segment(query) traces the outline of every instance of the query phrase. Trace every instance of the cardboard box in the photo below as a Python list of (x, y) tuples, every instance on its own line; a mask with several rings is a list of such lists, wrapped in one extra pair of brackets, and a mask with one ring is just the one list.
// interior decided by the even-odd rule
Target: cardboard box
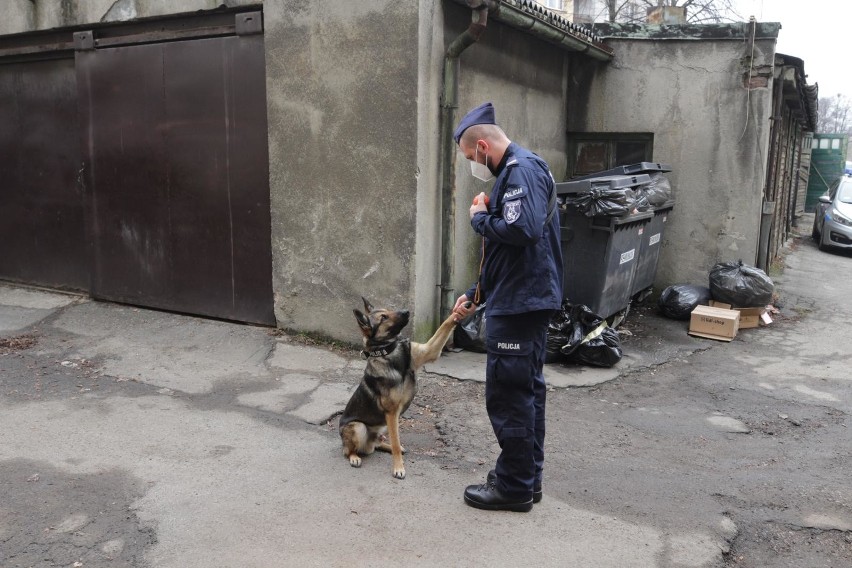
[(740, 312), (736, 310), (699, 305), (691, 313), (689, 331), (689, 335), (724, 341), (730, 341), (734, 339), (739, 329)]
[(731, 309), (739, 311), (740, 313), (739, 329), (743, 329), (756, 328), (760, 326), (761, 317), (765, 314), (767, 308), (763, 307), (742, 308), (734, 307), (728, 304), (710, 300), (710, 307), (718, 307), (724, 309)]
[(740, 320), (739, 327), (740, 329), (755, 328), (759, 327), (761, 317), (765, 312), (765, 308), (733, 308), (740, 312)]

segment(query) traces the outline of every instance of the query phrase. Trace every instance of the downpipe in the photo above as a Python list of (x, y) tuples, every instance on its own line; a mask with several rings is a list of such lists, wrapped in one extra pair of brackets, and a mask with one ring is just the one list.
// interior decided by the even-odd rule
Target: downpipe
[(757, 268), (768, 272), (769, 259), (770, 237), (773, 224), (775, 207), (775, 201), (764, 200), (762, 204), (762, 212), (759, 225), (758, 248)]
[(468, 28), (451, 42), (445, 54), (443, 69), (443, 86), (440, 121), (441, 165), (442, 186), (441, 191), (441, 250), (440, 299), (435, 321), (440, 321), (448, 315), (455, 303), (455, 291), (453, 287), (455, 254), (455, 181), (456, 147), (452, 135), (456, 122), (460, 65), (459, 58), (462, 52), (478, 41), (487, 26), (488, 10), (494, 7), (495, 0), (466, 0), (471, 10), (471, 22)]

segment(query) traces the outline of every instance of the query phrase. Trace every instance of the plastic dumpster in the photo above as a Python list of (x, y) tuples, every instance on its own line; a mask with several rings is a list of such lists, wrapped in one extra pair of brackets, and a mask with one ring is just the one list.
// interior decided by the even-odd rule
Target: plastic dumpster
[(588, 192), (595, 189), (628, 189), (649, 183), (651, 180), (650, 176), (646, 174), (640, 174), (636, 175), (622, 175), (600, 176), (589, 178), (556, 183), (557, 196), (569, 196)]
[(639, 249), (636, 270), (632, 288), (632, 297), (652, 287), (655, 279), (664, 232), (668, 217), (674, 206), (674, 200), (670, 200), (653, 210), (653, 216), (648, 223), (641, 237), (641, 243)]
[(629, 307), (631, 301), (639, 251), (643, 234), (648, 224), (655, 215), (652, 211), (637, 213), (621, 217), (598, 216), (589, 218), (573, 207), (569, 206), (560, 212), (562, 229), (561, 235), (564, 270), (563, 295), (572, 304), (584, 304), (600, 316), (607, 318)]
[(571, 181), (611, 176), (616, 176), (633, 175), (642, 173), (665, 172), (672, 172), (671, 166), (667, 164), (648, 162), (641, 162), (636, 164), (617, 166), (611, 169), (574, 177)]

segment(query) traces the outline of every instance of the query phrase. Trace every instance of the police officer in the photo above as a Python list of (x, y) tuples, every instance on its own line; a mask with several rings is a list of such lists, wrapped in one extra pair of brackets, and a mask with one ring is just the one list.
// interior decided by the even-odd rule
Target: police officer
[(501, 450), (494, 469), (490, 471), (484, 484), (468, 486), (464, 493), (465, 503), (476, 508), (525, 512), (541, 499), (542, 474), (544, 455), (546, 385), (543, 376), (547, 327), (552, 313), (560, 307), (562, 295), (562, 260), (554, 181), (546, 163), (535, 154), (511, 141), (496, 123), (493, 104), (486, 103), (471, 110), (460, 122), (454, 133), (455, 141), (471, 165), (472, 174), (483, 182), (496, 178), (487, 200), (485, 193), (478, 194), (469, 210), (472, 229), (484, 239), (482, 264), (478, 283), (457, 299), (454, 310), (459, 317), (469, 316), (476, 308), (463, 306), (468, 301), (478, 304), (486, 302), (485, 315), (487, 319), (486, 408)]

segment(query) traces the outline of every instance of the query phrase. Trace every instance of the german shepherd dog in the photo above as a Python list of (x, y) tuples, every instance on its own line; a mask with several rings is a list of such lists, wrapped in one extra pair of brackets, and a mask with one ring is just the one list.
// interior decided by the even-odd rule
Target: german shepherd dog
[[(427, 343), (423, 344), (400, 338), (399, 334), (409, 321), (409, 312), (375, 308), (362, 296), (365, 311), (352, 310), (362, 332), (364, 349), (360, 354), (368, 361), (362, 380), (345, 407), (338, 424), (343, 446), (343, 452), (352, 467), (361, 467), (361, 455), (372, 454), (376, 449), (392, 453), (393, 478), (404, 479), (406, 474), (402, 456), (404, 449), (400, 444), (399, 418), (409, 407), (417, 391), (415, 372), (426, 363), (437, 360), (456, 325), (452, 315), (445, 320)], [(382, 437), (387, 430), (390, 444)]]

